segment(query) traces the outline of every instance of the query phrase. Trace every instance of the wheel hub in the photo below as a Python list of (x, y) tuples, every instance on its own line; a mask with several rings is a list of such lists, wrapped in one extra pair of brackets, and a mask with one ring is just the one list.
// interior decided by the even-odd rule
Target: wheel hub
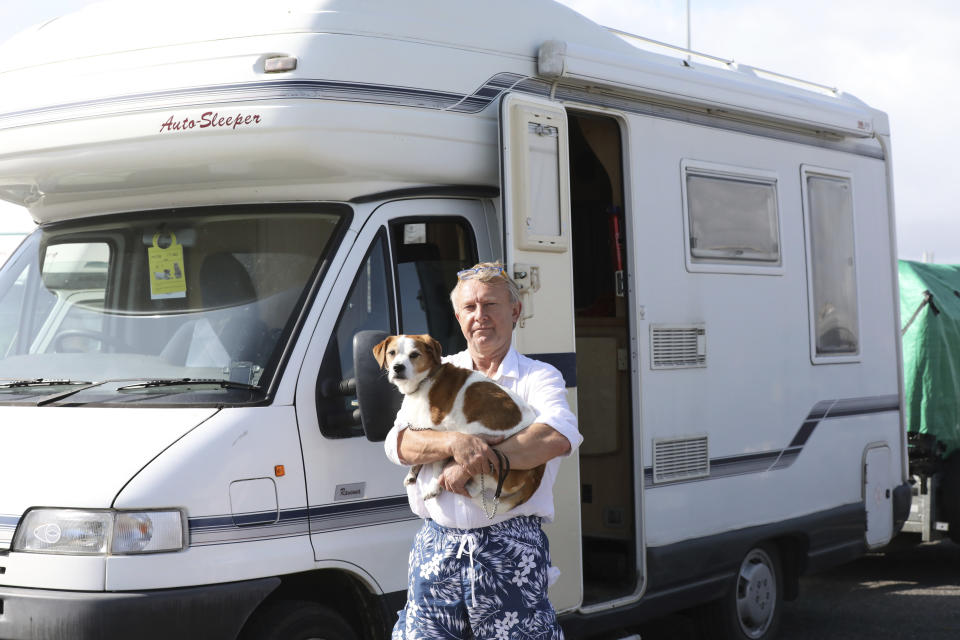
[(777, 585), (769, 556), (761, 550), (755, 549), (745, 559), (740, 568), (737, 592), (737, 609), (741, 629), (749, 638), (760, 638), (767, 630), (773, 618), (777, 594)]

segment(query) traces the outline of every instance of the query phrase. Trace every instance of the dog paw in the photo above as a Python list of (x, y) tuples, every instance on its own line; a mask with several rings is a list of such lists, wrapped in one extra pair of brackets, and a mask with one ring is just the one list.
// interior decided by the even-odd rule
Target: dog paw
[(422, 466), (423, 465), (413, 465), (408, 472), (403, 481), (403, 486), (409, 486), (415, 483)]
[(423, 499), (430, 499), (438, 497), (442, 491), (438, 481), (435, 480), (429, 484), (425, 487), (423, 495)]

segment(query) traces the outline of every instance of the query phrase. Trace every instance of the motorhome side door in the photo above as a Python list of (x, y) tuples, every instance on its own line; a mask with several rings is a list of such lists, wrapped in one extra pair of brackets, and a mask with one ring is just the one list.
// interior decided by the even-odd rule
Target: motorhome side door
[[(507, 94), (500, 103), (501, 179), (504, 229), (504, 252), (507, 269), (521, 288), (523, 309), (514, 339), (517, 349), (528, 356), (549, 362), (558, 368), (565, 378), (570, 406), (576, 412), (576, 373), (567, 125), (566, 109), (557, 102), (525, 95)], [(559, 611), (577, 608), (582, 600), (579, 471), (578, 455), (562, 463), (554, 491), (557, 520), (546, 528), (550, 540), (553, 561), (564, 575), (550, 590), (551, 601)]]

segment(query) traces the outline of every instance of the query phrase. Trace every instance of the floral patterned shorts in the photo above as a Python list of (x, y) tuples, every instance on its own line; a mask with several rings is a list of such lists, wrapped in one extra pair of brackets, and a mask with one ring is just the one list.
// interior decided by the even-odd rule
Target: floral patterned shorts
[(516, 639), (563, 640), (563, 634), (547, 595), (550, 560), (547, 536), (542, 532), (539, 517), (521, 516), (490, 526), (476, 529), (450, 529), (427, 520), (419, 532), (410, 555), (407, 602), (393, 630), (392, 640), (509, 640)]

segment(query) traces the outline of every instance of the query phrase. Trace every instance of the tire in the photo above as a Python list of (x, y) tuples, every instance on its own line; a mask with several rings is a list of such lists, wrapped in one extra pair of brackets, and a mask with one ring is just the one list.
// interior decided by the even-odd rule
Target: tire
[(279, 601), (255, 613), (245, 628), (241, 638), (245, 640), (357, 640), (357, 635), (343, 618), (331, 609), (313, 602), (303, 601)]
[(698, 612), (698, 620), (702, 637), (720, 640), (769, 640), (776, 637), (779, 628), (783, 599), (783, 573), (779, 554), (775, 545), (765, 544), (753, 548), (745, 555), (739, 567), (735, 583), (725, 596), (702, 607)]

